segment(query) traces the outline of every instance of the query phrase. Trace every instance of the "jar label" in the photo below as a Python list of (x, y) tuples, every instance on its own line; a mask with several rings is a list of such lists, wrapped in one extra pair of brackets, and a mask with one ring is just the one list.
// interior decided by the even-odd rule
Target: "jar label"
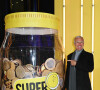
[(21, 79), (17, 80), (14, 84), (14, 90), (46, 90), (45, 77), (41, 77), (39, 78), (35, 78), (25, 79)]
[(53, 73), (51, 73), (46, 77), (33, 78), (29, 79), (21, 79), (17, 80), (14, 84), (14, 90), (45, 90), (56, 89), (58, 87), (59, 83), (59, 77), (57, 73), (51, 72)]

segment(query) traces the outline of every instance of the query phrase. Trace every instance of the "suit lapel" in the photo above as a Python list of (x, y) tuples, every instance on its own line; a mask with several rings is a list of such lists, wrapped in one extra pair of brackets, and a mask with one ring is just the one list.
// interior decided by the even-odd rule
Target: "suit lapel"
[(74, 60), (75, 56), (75, 50), (72, 54), (71, 59), (72, 60)]

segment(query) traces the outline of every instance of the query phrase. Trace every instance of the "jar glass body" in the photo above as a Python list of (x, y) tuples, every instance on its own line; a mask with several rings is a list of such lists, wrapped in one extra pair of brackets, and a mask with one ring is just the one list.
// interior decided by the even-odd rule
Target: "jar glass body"
[[(64, 69), (63, 56), (63, 52), (62, 48), (61, 43), (59, 40), (58, 34), (57, 30), (46, 28), (36, 28), (24, 27), (22, 28), (15, 28), (7, 29), (5, 34), (5, 38), (1, 47), (1, 57), (0, 59), (3, 61), (1, 62), (2, 68), (1, 83), (2, 81), (1, 87), (2, 85), (2, 90), (10, 89), (10, 90), (14, 89), (14, 84), (17, 80), (22, 79), (28, 79), (44, 77), (44, 76), (46, 77), (49, 73), (53, 72), (57, 73), (58, 77), (59, 77), (59, 81), (57, 82), (61, 82), (63, 83), (59, 83), (56, 88), (60, 87), (61, 90), (63, 88), (64, 76)], [(58, 66), (61, 66), (61, 70), (59, 70)], [(25, 88), (23, 85), (22, 88), (24, 87)], [(45, 87), (46, 89), (46, 84)]]

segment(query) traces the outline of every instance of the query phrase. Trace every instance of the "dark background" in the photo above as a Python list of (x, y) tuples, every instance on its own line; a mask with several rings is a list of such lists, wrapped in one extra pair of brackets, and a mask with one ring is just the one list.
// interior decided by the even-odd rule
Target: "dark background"
[(4, 19), (5, 15), (10, 14), (8, 13), (21, 12), (31, 12), (29, 11), (36, 12), (44, 12), (54, 14), (54, 0), (2, 0), (0, 3), (0, 48), (3, 41), (5, 33)]

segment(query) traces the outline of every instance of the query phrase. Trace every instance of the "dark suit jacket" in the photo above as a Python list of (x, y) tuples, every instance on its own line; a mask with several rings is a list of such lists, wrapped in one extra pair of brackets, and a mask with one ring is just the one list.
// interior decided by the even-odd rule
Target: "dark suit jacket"
[[(77, 63), (75, 67), (76, 67), (76, 90), (91, 90), (91, 85), (89, 77), (89, 72), (92, 72), (94, 68), (94, 65), (93, 54), (85, 51), (86, 50), (83, 50), (80, 55), (78, 59)], [(67, 62), (67, 67), (65, 81), (65, 88), (69, 89), (68, 88), (69, 84), (69, 78), (70, 66), (70, 62)], [(71, 59), (73, 53), (72, 53), (68, 55), (68, 60), (72, 60)]]

